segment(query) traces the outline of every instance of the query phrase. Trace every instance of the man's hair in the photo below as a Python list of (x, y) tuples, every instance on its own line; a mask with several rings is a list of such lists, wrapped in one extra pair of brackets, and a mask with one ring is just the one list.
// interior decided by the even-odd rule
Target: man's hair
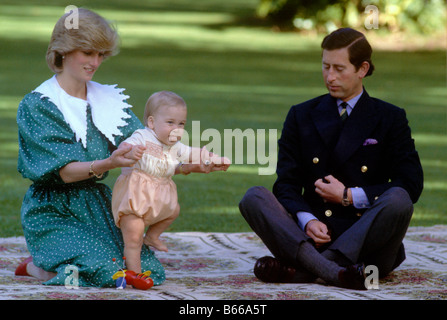
[(329, 50), (348, 48), (349, 60), (355, 67), (357, 71), (361, 66), (364, 61), (368, 62), (370, 66), (366, 76), (368, 76), (372, 74), (375, 68), (372, 62), (371, 57), (372, 53), (372, 49), (369, 43), (365, 37), (363, 33), (350, 28), (341, 28), (334, 31), (328, 35), (324, 38), (321, 45), (322, 49)]

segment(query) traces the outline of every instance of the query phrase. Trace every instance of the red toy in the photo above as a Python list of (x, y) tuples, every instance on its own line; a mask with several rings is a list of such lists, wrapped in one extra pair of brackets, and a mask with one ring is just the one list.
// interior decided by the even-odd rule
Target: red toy
[(146, 271), (143, 273), (137, 273), (131, 270), (126, 270), (124, 266), (126, 257), (123, 257), (123, 268), (119, 267), (117, 263), (115, 257), (111, 260), (116, 263), (119, 268), (119, 271), (115, 273), (112, 277), (116, 281), (116, 285), (117, 289), (123, 289), (126, 287), (127, 283), (137, 289), (146, 290), (150, 289), (153, 285), (153, 281), (150, 277), (151, 271)]

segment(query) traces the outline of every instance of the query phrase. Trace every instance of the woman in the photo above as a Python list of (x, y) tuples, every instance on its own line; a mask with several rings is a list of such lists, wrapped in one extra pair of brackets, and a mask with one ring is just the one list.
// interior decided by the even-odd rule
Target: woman
[[(105, 58), (116, 54), (118, 39), (116, 31), (100, 15), (85, 9), (79, 9), (79, 29), (66, 29), (65, 24), (66, 14), (56, 23), (47, 52), (47, 64), (56, 74), (24, 97), (19, 106), (17, 117), (19, 133), (19, 147), (18, 170), (23, 177), (34, 181), (25, 195), (21, 211), (22, 224), (28, 248), (32, 256), (22, 263), (16, 271), (16, 275), (31, 275), (45, 281), (46, 285), (64, 285), (68, 275), (74, 276), (71, 270), (77, 270), (78, 282), (80, 286), (110, 287), (115, 285), (112, 275), (119, 269), (112, 259), (123, 260), (123, 241), (121, 232), (115, 225), (111, 212), (111, 191), (109, 187), (98, 182), (106, 177), (108, 171), (114, 168), (132, 166), (139, 158), (127, 158), (132, 146), (117, 151), (117, 146), (137, 129), (145, 128), (129, 108), (121, 89), (91, 81), (93, 76)], [(141, 252), (142, 269), (151, 271), (151, 277), (155, 285), (160, 285), (165, 279), (164, 269), (152, 251), (146, 245)], [(200, 165), (189, 165), (188, 171), (208, 171), (213, 169)], [(138, 287), (138, 281), (145, 282), (145, 276), (137, 276), (133, 287)]]

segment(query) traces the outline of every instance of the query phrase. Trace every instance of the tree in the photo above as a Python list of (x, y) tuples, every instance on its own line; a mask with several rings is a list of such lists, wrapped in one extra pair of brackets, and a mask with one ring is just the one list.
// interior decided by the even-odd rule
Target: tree
[(444, 0), (343, 0), (339, 1), (329, 0), (260, 0), (257, 10), (258, 17), (270, 20), (273, 24), (284, 30), (296, 29), (301, 30), (315, 30), (319, 32), (328, 32), (340, 27), (349, 27), (358, 28), (363, 26), (370, 13), (364, 10), (369, 6), (377, 7), (378, 19), (378, 28), (392, 31), (415, 32), (427, 34), (440, 31), (445, 31), (446, 23), (446, 5)]

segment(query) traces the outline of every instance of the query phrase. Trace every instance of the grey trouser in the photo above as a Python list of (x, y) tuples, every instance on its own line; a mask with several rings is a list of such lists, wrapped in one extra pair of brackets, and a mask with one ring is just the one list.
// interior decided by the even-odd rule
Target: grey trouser
[[(336, 252), (341, 259), (333, 259), (341, 265), (345, 265), (362, 262), (366, 265), (374, 265), (378, 268), (380, 277), (385, 276), (400, 264), (405, 258), (405, 252), (402, 242), (408, 227), (413, 211), (413, 204), (407, 192), (403, 188), (394, 187), (384, 192), (362, 216), (362, 217), (341, 235), (331, 243), (327, 249)], [(306, 241), (310, 239), (278, 201), (270, 191), (263, 187), (252, 187), (247, 192), (239, 204), (240, 211), (250, 226), (276, 258), (294, 266), (299, 267), (297, 260), (298, 248), (301, 242)]]

